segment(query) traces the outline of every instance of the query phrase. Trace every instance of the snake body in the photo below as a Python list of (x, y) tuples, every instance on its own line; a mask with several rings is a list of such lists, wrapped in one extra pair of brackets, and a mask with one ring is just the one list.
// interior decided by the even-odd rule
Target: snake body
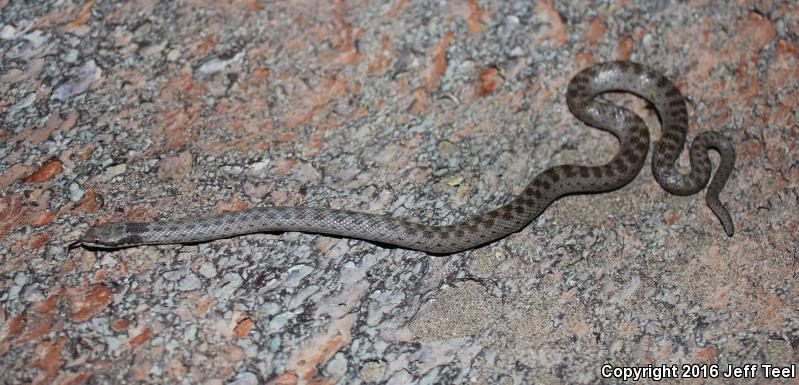
[(732, 236), (734, 229), (730, 214), (719, 199), (719, 194), (731, 174), (735, 160), (735, 151), (729, 139), (717, 132), (703, 132), (696, 137), (690, 147), (690, 170), (688, 174), (679, 173), (675, 164), (684, 145), (688, 124), (688, 116), (685, 99), (675, 85), (665, 77), (643, 65), (626, 61), (599, 63), (582, 70), (571, 80), (566, 94), (568, 107), (577, 118), (589, 125), (611, 132), (620, 142), (620, 150), (609, 163), (598, 166), (564, 165), (552, 167), (536, 175), (520, 194), (501, 207), (474, 216), (461, 222), (445, 225), (426, 225), (388, 216), (334, 209), (309, 207), (264, 207), (204, 217), (155, 222), (101, 224), (89, 229), (78, 242), (86, 247), (117, 248), (148, 244), (193, 243), (259, 232), (299, 231), (362, 239), (437, 254), (453, 253), (480, 246), (518, 231), (535, 219), (549, 204), (567, 194), (604, 192), (620, 188), (632, 180), (643, 166), (649, 147), (649, 132), (643, 120), (631, 111), (598, 98), (600, 94), (611, 91), (626, 91), (644, 98), (654, 105), (661, 120), (662, 136), (654, 145), (652, 168), (655, 179), (665, 190), (677, 195), (691, 195), (708, 185), (712, 167), (707, 152), (712, 148), (720, 153), (720, 164), (706, 194), (707, 204), (720, 220), (727, 235)]

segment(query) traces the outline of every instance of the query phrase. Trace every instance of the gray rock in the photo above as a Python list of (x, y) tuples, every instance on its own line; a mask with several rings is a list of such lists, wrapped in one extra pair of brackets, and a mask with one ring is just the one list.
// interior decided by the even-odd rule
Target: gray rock
[(64, 101), (75, 95), (85, 92), (94, 81), (99, 78), (102, 72), (95, 64), (94, 60), (89, 60), (74, 71), (71, 75), (69, 80), (57, 87), (51, 96), (52, 99)]
[(182, 278), (178, 283), (178, 289), (182, 291), (189, 291), (197, 289), (201, 286), (201, 281), (195, 274), (191, 273)]

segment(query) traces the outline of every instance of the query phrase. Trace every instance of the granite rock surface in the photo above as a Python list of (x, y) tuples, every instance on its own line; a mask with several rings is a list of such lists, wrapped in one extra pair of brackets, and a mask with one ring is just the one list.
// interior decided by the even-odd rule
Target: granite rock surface
[[(602, 366), (704, 368), (768, 364), (789, 367), (799, 361), (799, 48), (799, 5), (794, 1), (519, 1), (190, 1), (0, 0), (0, 383), (59, 384), (104, 383), (267, 384), (565, 384), (620, 383), (620, 378), (603, 378)], [(716, 129), (732, 139), (738, 153), (736, 168), (721, 197), (733, 214), (738, 233), (728, 239), (701, 194), (681, 198), (666, 193), (653, 179), (648, 163), (632, 184), (611, 193), (566, 197), (556, 202), (524, 230), (479, 249), (442, 257), (354, 240), (299, 233), (257, 234), (194, 245), (147, 246), (111, 251), (66, 248), (92, 223), (165, 219), (269, 205), (311, 205), (390, 214), (429, 223), (450, 223), (504, 203), (541, 170), (563, 163), (596, 164), (609, 160), (618, 145), (609, 134), (584, 126), (565, 107), (566, 84), (577, 71), (596, 62), (620, 59), (643, 62), (671, 77), (689, 100), (691, 139), (703, 130)], [(641, 114), (659, 138), (658, 116), (643, 100), (624, 93), (607, 97)], [(763, 368), (752, 379), (696, 378), (690, 383), (765, 383)], [(767, 382), (797, 385), (796, 377)]]

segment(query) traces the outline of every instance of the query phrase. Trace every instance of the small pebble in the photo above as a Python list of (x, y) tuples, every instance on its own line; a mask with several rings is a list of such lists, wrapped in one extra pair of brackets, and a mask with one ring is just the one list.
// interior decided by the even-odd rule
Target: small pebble
[(110, 178), (113, 177), (120, 175), (125, 173), (127, 169), (127, 165), (123, 163), (124, 164), (120, 164), (112, 166), (106, 169), (106, 176)]
[(328, 363), (325, 370), (335, 378), (341, 378), (346, 374), (347, 370), (347, 361), (346, 356), (342, 353), (336, 353), (334, 357)]
[(377, 361), (369, 361), (364, 363), (361, 369), (360, 374), (361, 378), (365, 381), (370, 382), (375, 382), (380, 381), (383, 377), (385, 370), (385, 366), (381, 362)]
[(81, 200), (85, 194), (85, 190), (77, 183), (75, 182), (71, 182), (69, 186), (70, 198), (71, 202), (77, 202)]
[(207, 278), (212, 278), (216, 276), (217, 272), (215, 267), (212, 263), (208, 262), (204, 262), (201, 266), (199, 270), (200, 274)]
[(199, 278), (194, 274), (189, 274), (180, 280), (178, 284), (178, 289), (182, 291), (189, 291), (197, 289), (201, 286), (201, 282)]
[(254, 373), (250, 372), (244, 372), (237, 375), (236, 378), (230, 385), (255, 385), (259, 384), (258, 378)]

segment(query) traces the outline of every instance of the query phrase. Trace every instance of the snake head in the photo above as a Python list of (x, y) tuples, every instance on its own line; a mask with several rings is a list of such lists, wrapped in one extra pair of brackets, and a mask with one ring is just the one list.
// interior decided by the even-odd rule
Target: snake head
[(75, 245), (80, 245), (95, 248), (111, 249), (122, 248), (141, 244), (141, 237), (132, 234), (128, 229), (128, 225), (123, 223), (105, 223), (89, 228), (79, 240), (75, 242)]

